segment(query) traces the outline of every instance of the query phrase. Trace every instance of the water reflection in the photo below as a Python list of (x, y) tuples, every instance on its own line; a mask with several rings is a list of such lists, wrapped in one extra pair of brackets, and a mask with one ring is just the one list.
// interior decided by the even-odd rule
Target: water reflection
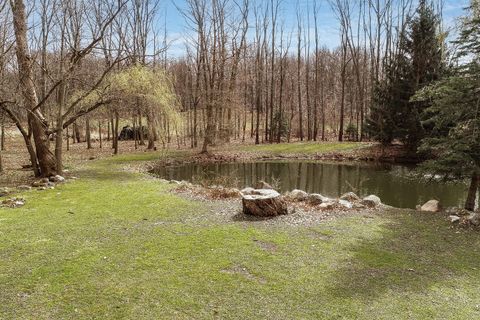
[(239, 187), (254, 186), (257, 181), (262, 180), (274, 185), (282, 192), (300, 188), (310, 193), (320, 193), (326, 196), (335, 197), (352, 190), (362, 196), (373, 194), (378, 195), (384, 203), (397, 207), (412, 208), (433, 198), (438, 199), (446, 206), (462, 206), (465, 199), (467, 187), (465, 184), (445, 184), (438, 182), (419, 181), (411, 177), (412, 168), (404, 166), (392, 165), (374, 165), (359, 163), (280, 162), (254, 162), (250, 163), (228, 163), (201, 165), (197, 164), (189, 164), (173, 167), (159, 167), (153, 170), (155, 174), (166, 179), (185, 180), (199, 183), (203, 181)]

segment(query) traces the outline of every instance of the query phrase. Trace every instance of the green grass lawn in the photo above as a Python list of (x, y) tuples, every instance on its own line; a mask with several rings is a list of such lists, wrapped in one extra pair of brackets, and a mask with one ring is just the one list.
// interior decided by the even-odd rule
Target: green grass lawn
[(125, 173), (119, 165), (142, 156), (124, 156), (118, 160), (103, 160), (91, 163), (77, 173), (82, 179), (62, 185), (54, 190), (25, 192), (26, 206), (18, 209), (0, 209), (0, 319), (438, 319), (480, 319), (480, 236), (477, 232), (451, 229), (448, 223), (438, 216), (395, 210), (374, 215), (344, 217), (316, 225), (298, 226), (242, 221), (224, 221), (217, 219), (204, 203), (182, 199), (168, 192), (170, 186), (138, 174)]
[(254, 152), (265, 153), (273, 155), (300, 154), (308, 154), (336, 152), (353, 151), (353, 150), (363, 148), (371, 145), (370, 143), (348, 142), (297, 142), (295, 143), (265, 144), (257, 145), (249, 145), (238, 147), (238, 150), (250, 152)]

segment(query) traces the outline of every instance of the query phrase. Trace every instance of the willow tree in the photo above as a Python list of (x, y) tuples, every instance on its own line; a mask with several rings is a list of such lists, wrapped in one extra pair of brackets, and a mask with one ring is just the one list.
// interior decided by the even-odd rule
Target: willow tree
[(155, 69), (140, 65), (135, 65), (120, 72), (113, 74), (108, 81), (108, 90), (106, 94), (111, 97), (112, 101), (125, 102), (126, 105), (136, 106), (140, 103), (143, 107), (143, 114), (148, 118), (148, 149), (154, 149), (156, 136), (162, 138), (166, 134), (166, 128), (161, 125), (163, 123), (168, 123), (170, 127), (178, 129), (183, 123), (182, 119), (179, 112), (179, 103), (173, 88), (172, 82), (163, 69)]

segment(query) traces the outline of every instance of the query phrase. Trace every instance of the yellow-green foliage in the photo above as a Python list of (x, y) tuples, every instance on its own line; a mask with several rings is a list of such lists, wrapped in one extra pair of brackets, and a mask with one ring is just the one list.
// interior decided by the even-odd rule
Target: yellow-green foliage
[[(113, 105), (123, 105), (122, 101), (128, 105), (134, 105), (140, 102), (145, 115), (156, 124), (158, 130), (161, 118), (167, 120), (173, 128), (179, 128), (182, 124), (182, 118), (178, 110), (179, 103), (171, 82), (164, 70), (136, 65), (112, 74), (97, 89), (90, 92), (82, 90), (75, 91), (69, 98), (69, 105), (80, 99), (77, 107), (81, 109), (86, 109), (91, 106), (100, 101), (111, 101)], [(160, 130), (158, 134), (163, 135)]]
[(141, 99), (147, 106), (151, 115), (156, 119), (160, 116), (166, 117), (170, 121), (176, 126), (181, 125), (181, 118), (177, 108), (179, 104), (171, 82), (164, 70), (158, 69), (154, 69), (138, 65), (136, 65), (112, 75), (108, 82), (110, 94), (121, 100)]

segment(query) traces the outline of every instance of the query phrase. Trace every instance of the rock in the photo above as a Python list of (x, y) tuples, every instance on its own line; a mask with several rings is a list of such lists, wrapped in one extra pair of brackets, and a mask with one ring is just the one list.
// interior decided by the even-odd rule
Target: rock
[(475, 226), (479, 226), (480, 224), (480, 213), (474, 212), (476, 213), (472, 213), (468, 216), (467, 221), (471, 224)]
[(427, 202), (422, 206), (421, 205), (420, 211), (425, 212), (433, 212), (433, 213), (441, 211), (441, 206), (439, 201), (437, 200), (431, 200)]
[(25, 191), (27, 190), (31, 190), (32, 188), (31, 186), (23, 185), (19, 185), (21, 186), (17, 186), (18, 191), (19, 190), (23, 190)]
[(47, 190), (47, 187), (43, 186), (37, 188), (38, 191)]
[(335, 206), (335, 202), (329, 201), (327, 202), (325, 202), (319, 205), (319, 206), (321, 209), (325, 209), (329, 210), (334, 208)]
[(255, 189), (274, 189), (271, 185), (266, 182), (262, 180), (258, 181), (255, 187)]
[(350, 202), (354, 202), (359, 201), (361, 200), (359, 196), (352, 192), (350, 192), (343, 194), (340, 198), (340, 200), (345, 200)]
[(367, 207), (371, 207), (372, 208), (381, 205), (381, 200), (378, 196), (374, 195), (370, 195), (362, 199), (361, 204)]
[(359, 202), (356, 202), (352, 203), (352, 208), (355, 209), (365, 209), (366, 207), (366, 206)]
[(455, 223), (460, 221), (460, 217), (459, 217), (455, 215), (451, 215), (450, 214), (449, 219), (451, 223)]
[(180, 185), (181, 183), (179, 181), (175, 180), (171, 180), (170, 179), (169, 184), (173, 184)]
[(330, 201), (330, 199), (320, 194), (314, 193), (313, 194), (309, 194), (307, 197), (307, 202), (312, 205), (319, 205), (325, 202)]
[(3, 187), (1, 188), (0, 189), (0, 197), (2, 197), (7, 195), (12, 192), (11, 191), (8, 187)]
[(340, 199), (338, 202), (341, 206), (345, 208), (350, 209), (353, 207), (352, 203), (346, 200), (344, 200)]
[(450, 215), (453, 215), (461, 217), (463, 216), (467, 216), (471, 214), (471, 211), (469, 211), (463, 208), (449, 207), (445, 209), (444, 208), (444, 212)]
[(189, 188), (190, 188), (194, 185), (193, 184), (187, 181), (183, 180), (179, 182), (179, 185), (182, 186)]
[(240, 191), (242, 195), (250, 195), (255, 194), (255, 189), (250, 187), (247, 187), (245, 188)]
[(463, 208), (458, 208), (457, 212), (455, 214), (459, 216), (469, 216), (471, 213), (472, 212)]
[(288, 214), (287, 203), (283, 198), (277, 191), (269, 189), (257, 189), (254, 195), (242, 195), (243, 214), (250, 215), (262, 217), (271, 217), (280, 215), (284, 215)]
[(64, 177), (59, 175), (54, 175), (56, 176), (51, 176), (49, 177), (49, 181), (52, 182), (58, 183), (66, 181)]
[(2, 201), (1, 204), (2, 207), (15, 208), (17, 208), (22, 206), (25, 204), (25, 200), (22, 198), (10, 198), (12, 199), (7, 199)]
[(45, 187), (46, 185), (46, 183), (41, 181), (35, 181), (30, 185), (33, 187)]
[(289, 197), (294, 200), (297, 201), (304, 201), (307, 199), (308, 195), (309, 194), (302, 190), (295, 189), (289, 193)]

